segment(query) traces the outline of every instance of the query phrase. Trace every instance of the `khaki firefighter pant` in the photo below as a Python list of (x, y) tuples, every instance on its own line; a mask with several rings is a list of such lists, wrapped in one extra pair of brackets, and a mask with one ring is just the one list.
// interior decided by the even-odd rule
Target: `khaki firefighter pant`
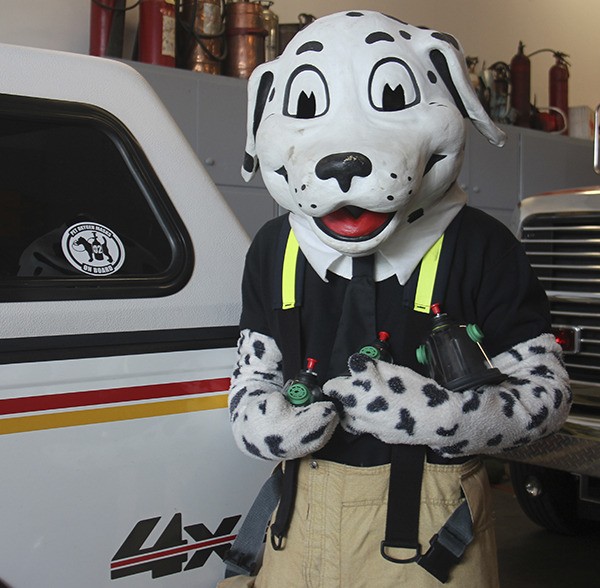
[[(419, 540), (424, 552), (428, 548), (430, 539), (437, 533), (465, 496), (473, 518), (475, 538), (466, 551), (461, 563), (452, 570), (449, 583), (443, 584), (415, 563), (403, 564), (389, 562), (380, 555), (380, 542), (384, 538), (390, 465), (362, 468), (306, 458), (300, 464), (296, 501), (291, 525), (282, 550), (274, 552), (268, 539), (262, 568), (256, 578), (237, 577), (221, 582), (219, 588), (388, 588), (403, 586), (414, 588), (439, 588), (444, 585), (458, 588), (495, 588), (499, 587), (490, 490), (486, 472), (480, 460), (474, 459), (460, 465), (425, 465), (421, 496)], [(414, 554), (395, 552), (390, 553), (400, 558), (407, 558)]]

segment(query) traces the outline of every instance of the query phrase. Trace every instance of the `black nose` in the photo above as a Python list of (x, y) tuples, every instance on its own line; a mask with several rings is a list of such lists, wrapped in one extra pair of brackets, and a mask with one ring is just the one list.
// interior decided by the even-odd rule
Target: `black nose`
[(368, 157), (360, 153), (352, 152), (346, 152), (329, 155), (321, 159), (316, 165), (315, 172), (318, 178), (325, 180), (332, 178), (336, 179), (341, 189), (344, 193), (349, 191), (352, 180), (355, 176), (364, 177), (368, 176), (372, 170), (372, 164)]

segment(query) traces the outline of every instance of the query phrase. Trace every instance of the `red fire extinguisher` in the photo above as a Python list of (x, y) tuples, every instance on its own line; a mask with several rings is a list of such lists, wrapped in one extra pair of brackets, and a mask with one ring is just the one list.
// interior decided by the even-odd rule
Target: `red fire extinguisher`
[(176, 63), (176, 52), (175, 33), (176, 27), (175, 0), (140, 0), (139, 9), (138, 58), (141, 62), (174, 67)]
[[(567, 55), (560, 52), (554, 52), (555, 64), (550, 68), (549, 75), (549, 105), (560, 110), (566, 116), (564, 123), (565, 129), (562, 134), (567, 134), (566, 128), (568, 125), (568, 110), (569, 106), (568, 93), (569, 65), (566, 59)], [(559, 117), (559, 115), (554, 116)]]
[(517, 113), (515, 124), (522, 127), (530, 127), (530, 120), (531, 106), (530, 99), (531, 71), (530, 60), (524, 53), (524, 45), (520, 40), (518, 48), (518, 52), (511, 61), (510, 66), (510, 75), (511, 85), (510, 100), (511, 106)]
[(547, 116), (547, 125), (550, 131), (568, 135), (568, 108), (569, 110), (568, 98), (569, 62), (565, 59), (569, 56), (564, 53), (550, 49), (540, 49), (530, 54), (529, 57), (541, 53), (548, 52), (552, 53), (556, 61), (549, 71), (549, 108), (551, 112)]
[(122, 57), (124, 24), (125, 12), (130, 9), (125, 6), (125, 0), (91, 0), (90, 15), (90, 35), (89, 54), (95, 56)]

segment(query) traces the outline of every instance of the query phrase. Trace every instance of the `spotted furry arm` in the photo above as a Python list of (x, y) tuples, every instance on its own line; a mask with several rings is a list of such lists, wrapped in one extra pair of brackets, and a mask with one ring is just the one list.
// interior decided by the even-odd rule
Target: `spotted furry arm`
[(328, 401), (318, 402), (305, 407), (295, 407), (288, 402), (283, 393), (282, 355), (274, 340), (268, 336), (246, 329), (241, 332), (238, 344), (238, 358), (231, 380), (229, 395), (229, 412), (234, 437), (240, 449), (252, 457), (270, 460), (292, 459), (305, 456), (321, 448), (330, 439), (339, 420), (333, 404)]
[(450, 391), (407, 368), (376, 361), (357, 354), (350, 358), (351, 377), (336, 378), (324, 384), (324, 392), (342, 405), (341, 424), (345, 430), (355, 433), (369, 433), (389, 444), (426, 444), (444, 456), (493, 453), (523, 445), (557, 430), (565, 422), (572, 400), (567, 373), (562, 362), (561, 352), (552, 335), (547, 334), (517, 345), (493, 359), (494, 365), (509, 377), (501, 384), (485, 386), (459, 393)]

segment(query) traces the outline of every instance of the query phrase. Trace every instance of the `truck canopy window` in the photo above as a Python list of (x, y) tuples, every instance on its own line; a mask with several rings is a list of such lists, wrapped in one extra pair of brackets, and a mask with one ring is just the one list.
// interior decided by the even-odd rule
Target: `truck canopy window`
[(89, 105), (31, 98), (0, 95), (0, 301), (141, 297), (167, 295), (181, 288), (189, 278), (192, 262), (192, 249), (187, 231), (139, 146), (122, 123), (105, 111)]

